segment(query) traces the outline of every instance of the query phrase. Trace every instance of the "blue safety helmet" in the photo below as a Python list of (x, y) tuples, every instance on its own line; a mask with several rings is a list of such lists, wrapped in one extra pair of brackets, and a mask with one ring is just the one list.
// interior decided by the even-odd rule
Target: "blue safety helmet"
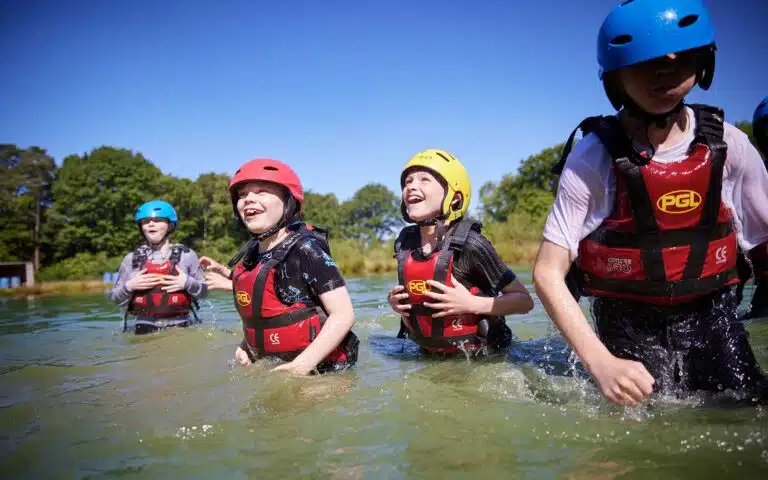
[(141, 205), (137, 210), (135, 216), (135, 222), (138, 224), (141, 220), (151, 218), (162, 219), (166, 219), (173, 228), (178, 224), (178, 217), (174, 208), (167, 202), (160, 200), (152, 200)]
[(768, 169), (768, 96), (760, 102), (755, 111), (753, 117), (753, 137), (758, 148), (762, 154)]
[(752, 122), (753, 126), (762, 120), (768, 119), (768, 97), (765, 97), (760, 103), (757, 107), (754, 113)]
[[(597, 49), (598, 62), (600, 67), (600, 78), (605, 81), (603, 74), (670, 54), (702, 47), (710, 47), (697, 68), (697, 82), (702, 89), (708, 89), (712, 81), (714, 70), (715, 37), (710, 15), (701, 0), (627, 0), (614, 8), (604, 21), (599, 31)], [(621, 96), (612, 91), (605, 84), (608, 97), (617, 109), (621, 108)]]

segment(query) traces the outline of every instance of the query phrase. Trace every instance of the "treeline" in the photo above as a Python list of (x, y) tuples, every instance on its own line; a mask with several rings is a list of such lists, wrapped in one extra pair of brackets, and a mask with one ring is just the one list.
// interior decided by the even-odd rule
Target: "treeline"
[[(0, 147), (0, 261), (34, 261), (41, 280), (59, 280), (100, 278), (102, 272), (116, 270), (122, 257), (142, 242), (139, 230), (133, 221), (136, 208), (145, 201), (160, 198), (173, 204), (179, 215), (179, 223), (173, 239), (195, 249), (199, 253), (226, 262), (247, 238), (237, 227), (228, 193), (229, 175), (208, 172), (193, 180), (167, 175), (140, 153), (104, 146), (81, 155), (68, 155), (59, 167), (43, 148), (35, 147), (23, 148), (7, 144)], [(399, 195), (376, 183), (363, 186), (349, 200), (341, 201), (332, 193), (305, 192), (304, 220), (331, 228), (331, 247), (342, 270), (348, 274), (392, 271), (395, 266), (392, 256), (392, 235), (403, 225), (399, 208)], [(515, 173), (504, 175), (498, 182), (488, 182), (480, 188), (480, 204), (474, 214), (483, 221), (485, 234), (491, 239), (504, 260), (511, 264), (530, 263), (534, 259), (544, 221), (554, 201), (556, 181), (550, 172), (562, 149), (561, 143), (524, 159)], [(751, 136), (751, 124), (742, 122), (736, 125)]]
[[(206, 173), (193, 180), (167, 175), (140, 153), (104, 146), (82, 155), (67, 155), (59, 168), (44, 149), (36, 147), (23, 149), (13, 145), (1, 145), (0, 152), (3, 174), (0, 180), (0, 261), (27, 261), (34, 258), (43, 280), (80, 279), (101, 276), (102, 272), (116, 268), (122, 256), (136, 248), (142, 240), (139, 229), (134, 222), (134, 214), (139, 204), (159, 197), (173, 204), (179, 215), (179, 223), (172, 239), (189, 246), (201, 253), (226, 261), (248, 237), (237, 227), (228, 191), (230, 177), (224, 174)], [(369, 184), (358, 190), (350, 200), (340, 202), (334, 194), (305, 193), (305, 220), (331, 228), (332, 239), (353, 241), (358, 249), (376, 247), (401, 225), (398, 196), (381, 184)]]

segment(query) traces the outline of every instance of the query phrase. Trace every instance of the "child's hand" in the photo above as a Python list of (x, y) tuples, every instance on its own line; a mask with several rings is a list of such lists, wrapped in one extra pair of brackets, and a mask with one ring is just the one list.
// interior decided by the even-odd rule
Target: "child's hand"
[(623, 405), (633, 405), (648, 397), (652, 391), (652, 385), (656, 382), (642, 363), (635, 361), (622, 359), (612, 355), (605, 360), (598, 363), (592, 374), (604, 396), (612, 402)]
[(403, 300), (407, 300), (409, 298), (409, 294), (405, 292), (405, 288), (401, 285), (397, 285), (391, 289), (388, 295), (388, 302), (393, 310), (397, 313), (404, 316), (408, 316), (408, 312), (411, 308), (411, 303), (399, 303)]
[(424, 302), (425, 306), (439, 310), (433, 317), (442, 317), (450, 315), (458, 315), (470, 313), (477, 313), (477, 302), (478, 298), (471, 294), (468, 289), (461, 284), (453, 276), (451, 277), (454, 287), (449, 287), (442, 283), (432, 280), (427, 280), (426, 283), (431, 287), (438, 290), (443, 293), (439, 293), (429, 290), (423, 293), (435, 302)]
[(230, 273), (230, 269), (217, 262), (217, 261), (211, 258), (206, 256), (199, 257), (199, 263), (202, 268), (206, 271), (206, 275), (209, 272), (214, 272), (219, 274), (225, 277), (229, 277)]
[(310, 374), (314, 367), (300, 363), (297, 363), (294, 359), (294, 361), (282, 364), (271, 370), (273, 372), (279, 372), (281, 371), (290, 375), (299, 376), (305, 376)]
[(178, 275), (166, 275), (164, 280), (162, 282), (163, 285), (162, 290), (166, 292), (171, 293), (180, 291), (184, 290), (187, 278), (186, 274), (178, 269), (178, 265), (174, 268)]
[(146, 267), (138, 272), (134, 277), (126, 282), (125, 287), (127, 291), (131, 292), (136, 291), (149, 290), (161, 283), (163, 276), (156, 274), (147, 274)]
[(250, 358), (249, 357), (246, 351), (244, 350), (239, 346), (238, 346), (235, 353), (235, 358), (236, 362), (237, 362), (244, 366), (251, 364)]
[(209, 271), (205, 273), (205, 282), (209, 290), (224, 290), (231, 291), (233, 288), (233, 282), (226, 277), (217, 272)]

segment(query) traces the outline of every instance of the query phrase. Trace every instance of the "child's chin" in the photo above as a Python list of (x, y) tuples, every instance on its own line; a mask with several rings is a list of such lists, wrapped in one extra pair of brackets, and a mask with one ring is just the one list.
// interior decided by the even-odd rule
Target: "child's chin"
[(247, 227), (250, 232), (257, 235), (266, 232), (272, 228), (272, 226), (266, 226), (259, 224), (246, 224)]
[(413, 213), (412, 215), (409, 211), (409, 216), (413, 221), (418, 222), (422, 221), (429, 220), (436, 217), (439, 213), (428, 214), (420, 213)]

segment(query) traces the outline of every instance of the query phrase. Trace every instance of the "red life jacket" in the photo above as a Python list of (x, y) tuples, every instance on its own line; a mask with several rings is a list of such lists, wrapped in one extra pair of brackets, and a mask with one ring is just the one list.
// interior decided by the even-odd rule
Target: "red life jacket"
[(721, 200), (722, 176), (728, 147), (723, 140), (723, 110), (701, 105), (692, 105), (696, 118), (696, 132), (686, 161), (664, 164), (639, 157), (616, 117), (595, 117), (584, 129), (585, 133), (595, 133), (613, 159), (612, 164), (616, 179), (616, 191), (613, 211), (597, 229), (580, 242), (577, 264), (582, 290), (587, 295), (611, 297), (668, 305), (685, 303), (737, 282), (736, 263), (738, 242), (733, 227), (731, 213)]
[[(404, 286), (409, 296), (409, 302), (412, 306), (407, 317), (402, 317), (399, 338), (409, 338), (429, 352), (458, 352), (460, 347), (468, 351), (475, 350), (485, 345), (489, 326), (487, 317), (471, 314), (437, 317), (432, 316), (438, 311), (426, 306), (424, 302), (434, 302), (423, 293), (429, 290), (426, 280), (431, 279), (449, 286), (454, 286), (451, 277), (453, 269), (454, 253), (463, 250), (471, 230), (480, 231), (480, 224), (464, 218), (445, 238), (443, 248), (425, 260), (416, 260), (408, 246), (419, 245), (419, 226), (404, 227), (395, 243), (395, 247), (398, 264), (398, 276), (399, 284)], [(481, 293), (478, 287), (469, 287), (471, 294)]]
[[(150, 290), (140, 291), (135, 292), (129, 303), (127, 313), (138, 316), (157, 318), (169, 318), (186, 316), (191, 310), (191, 296), (184, 291), (169, 293), (162, 290), (162, 286), (157, 286)], [(189, 249), (178, 244), (172, 247), (170, 257), (164, 262), (158, 264), (147, 262), (150, 250), (145, 246), (140, 247), (134, 252), (132, 264), (134, 270), (146, 268), (148, 273), (168, 275), (177, 275), (175, 269), (181, 258), (182, 253)]]
[[(276, 249), (268, 260), (255, 266), (247, 265), (247, 260), (236, 265), (233, 272), (233, 290), (236, 307), (242, 319), (245, 339), (252, 358), (274, 356), (290, 361), (310, 345), (322, 328), (325, 318), (321, 317), (320, 312), (314, 304), (299, 302), (289, 305), (282, 302), (275, 289), (275, 273), (278, 267), (287, 257), (291, 250), (305, 241), (313, 238), (319, 240), (328, 252), (327, 231), (308, 225), (298, 225)], [(338, 346), (323, 362), (342, 363), (347, 360), (347, 352)]]

